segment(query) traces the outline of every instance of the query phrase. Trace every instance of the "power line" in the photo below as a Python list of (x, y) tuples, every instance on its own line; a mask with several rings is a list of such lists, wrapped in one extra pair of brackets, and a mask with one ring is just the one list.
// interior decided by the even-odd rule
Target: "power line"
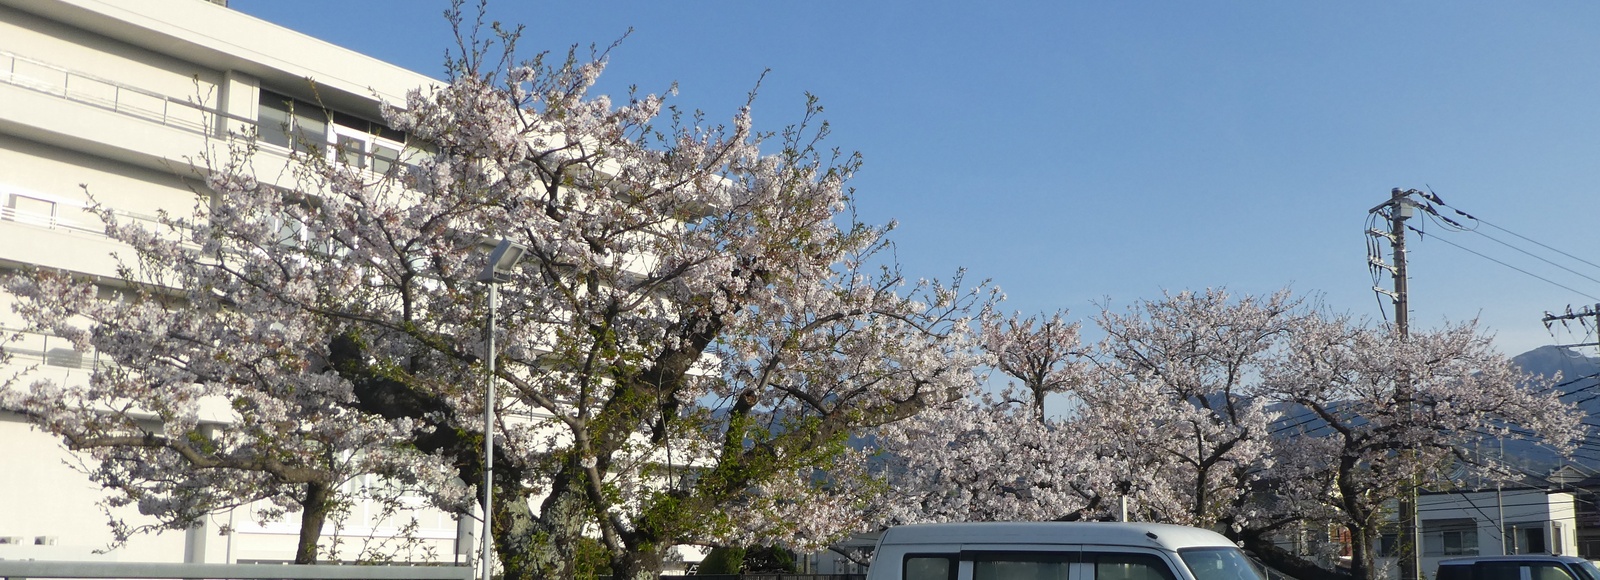
[(1541, 261), (1578, 276), (1594, 282), (1600, 283), (1600, 280), (1582, 273), (1520, 248), (1476, 230), (1466, 230), (1488, 239)]
[[(1486, 255), (1434, 235), (1434, 239), (1462, 250), (1529, 276), (1599, 302), (1600, 298), (1548, 279)], [(1419, 234), (1426, 235), (1423, 231), (1408, 225), (1407, 228)]]
[[(1486, 225), (1566, 257), (1596, 268), (1600, 268), (1600, 264), (1596, 264), (1574, 255), (1548, 245), (1488, 221), (1467, 213), (1446, 203), (1433, 192), (1430, 187), (1429, 192), (1424, 196), (1430, 203), (1447, 208), (1459, 215), (1478, 223)], [(1434, 215), (1463, 231), (1478, 232), (1477, 228), (1467, 228), (1435, 213)]]
[[(1430, 189), (1426, 192), (1417, 192), (1423, 203), (1419, 204), (1419, 208), (1431, 217), (1432, 221), (1450, 231), (1470, 232), (1571, 274), (1592, 282), (1600, 283), (1600, 279), (1537, 254), (1525, 248), (1481, 231), (1481, 225), (1488, 226), (1549, 251), (1593, 268), (1600, 268), (1600, 264), (1589, 261), (1494, 223), (1486, 221), (1446, 203)], [(1598, 300), (1595, 296), (1557, 282), (1506, 262), (1489, 256), (1443, 238), (1438, 238), (1444, 243), (1552, 285), (1588, 298)], [(1565, 320), (1573, 317), (1569, 307), (1567, 316), (1552, 315), (1547, 311), (1542, 321), (1549, 331), (1552, 321), (1561, 320), (1565, 326)], [(1465, 224), (1441, 213), (1441, 209), (1447, 210), (1464, 219)], [(1595, 342), (1568, 346), (1600, 346), (1600, 341)], [(1586, 311), (1585, 315), (1595, 316), (1600, 324), (1600, 313), (1590, 313)], [(1425, 237), (1424, 231), (1412, 229)]]

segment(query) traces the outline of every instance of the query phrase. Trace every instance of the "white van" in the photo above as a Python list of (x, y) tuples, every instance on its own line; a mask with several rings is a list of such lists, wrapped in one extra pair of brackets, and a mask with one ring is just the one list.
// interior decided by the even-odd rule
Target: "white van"
[(1031, 522), (1027, 523), (957, 523), (896, 526), (885, 531), (878, 544), (867, 580), (1264, 580), (1258, 570), (1243, 552), (1219, 533), (1177, 525), (1097, 522)]

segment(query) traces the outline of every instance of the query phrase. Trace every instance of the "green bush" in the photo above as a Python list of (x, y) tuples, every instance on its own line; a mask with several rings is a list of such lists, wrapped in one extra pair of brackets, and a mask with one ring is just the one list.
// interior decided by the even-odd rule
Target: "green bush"
[(739, 547), (718, 547), (711, 550), (702, 561), (697, 570), (696, 575), (725, 574), (738, 574), (742, 571), (746, 550)]

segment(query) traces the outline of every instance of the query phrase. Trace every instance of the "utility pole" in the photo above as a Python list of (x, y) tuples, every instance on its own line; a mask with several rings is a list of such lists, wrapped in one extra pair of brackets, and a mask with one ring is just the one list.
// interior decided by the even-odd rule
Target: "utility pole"
[[(1377, 256), (1368, 257), (1376, 265), (1392, 272), (1393, 292), (1375, 286), (1373, 290), (1391, 297), (1394, 307), (1394, 331), (1397, 338), (1403, 342), (1409, 338), (1407, 263), (1405, 243), (1405, 221), (1413, 216), (1417, 205), (1409, 196), (1422, 193), (1414, 189), (1402, 190), (1394, 187), (1390, 200), (1369, 210), (1369, 214), (1376, 214), (1389, 220), (1390, 230), (1386, 233), (1374, 230), (1368, 234), (1387, 238), (1392, 248), (1393, 266), (1384, 265)], [(1398, 542), (1400, 554), (1400, 580), (1421, 580), (1420, 548), (1421, 544), (1417, 505), (1417, 482), (1414, 474), (1411, 481), (1401, 493), (1398, 512), (1399, 526)], [(1397, 379), (1396, 394), (1404, 406), (1404, 412), (1409, 415), (1413, 407), (1409, 377), (1402, 376)]]
[[(1594, 319), (1595, 331), (1600, 335), (1600, 303), (1593, 306), (1586, 306), (1577, 312), (1573, 312), (1570, 305), (1566, 308), (1566, 313), (1559, 315), (1546, 312), (1542, 320), (1548, 331), (1554, 322), (1560, 322), (1565, 326), (1567, 320), (1578, 320), (1580, 325), (1584, 327), (1587, 336), (1589, 324), (1582, 319), (1589, 318)], [(1597, 342), (1592, 342), (1558, 345), (1558, 347), (1569, 348), (1600, 346), (1600, 337), (1597, 337)]]

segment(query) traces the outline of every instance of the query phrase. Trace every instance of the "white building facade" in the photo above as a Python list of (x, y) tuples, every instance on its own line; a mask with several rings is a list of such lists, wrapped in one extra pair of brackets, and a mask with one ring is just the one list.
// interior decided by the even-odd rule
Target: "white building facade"
[[(118, 245), (104, 236), (98, 219), (82, 210), (92, 199), (116, 210), (123, 219), (149, 219), (161, 209), (184, 215), (204, 188), (192, 170), (202, 154), (225, 155), (228, 134), (261, 134), (255, 168), (263, 181), (281, 174), (297, 141), (327, 144), (327, 151), (341, 151), (344, 161), (383, 173), (399, 161), (406, 138), (381, 125), (380, 102), (401, 102), (406, 92), (438, 81), (202, 0), (0, 0), (0, 269), (49, 268), (114, 281)], [(82, 461), (56, 438), (32, 427), (20, 415), (0, 409), (0, 559), (237, 563), (291, 561), (295, 552), (298, 521), (257, 522), (248, 507), (214, 515), (197, 530), (136, 538), (124, 547), (104, 552), (113, 536), (97, 503), (105, 494), (73, 467)], [(419, 505), (400, 520), (358, 503), (339, 527), (326, 530), (325, 545), (337, 541), (338, 556), (349, 560), (367, 548), (406, 558), (410, 552), (442, 562), (465, 561), (472, 547), (459, 541), (457, 518)], [(78, 353), (60, 338), (31, 334), (5, 346), (13, 355), (11, 367), (0, 367), (0, 382), (23, 373), (17, 387), (43, 377), (67, 384), (84, 381), (97, 363), (94, 353)], [(0, 298), (0, 332), (10, 336), (21, 322)], [(414, 518), (416, 545), (395, 546), (395, 535)]]
[[(1421, 550), (1421, 568), (1430, 578), (1441, 560), (1460, 557), (1532, 554), (1575, 555), (1577, 551), (1577, 527), (1575, 498), (1571, 493), (1532, 489), (1510, 489), (1421, 494), (1418, 498)], [(1397, 567), (1390, 565), (1393, 577), (1397, 577)]]

